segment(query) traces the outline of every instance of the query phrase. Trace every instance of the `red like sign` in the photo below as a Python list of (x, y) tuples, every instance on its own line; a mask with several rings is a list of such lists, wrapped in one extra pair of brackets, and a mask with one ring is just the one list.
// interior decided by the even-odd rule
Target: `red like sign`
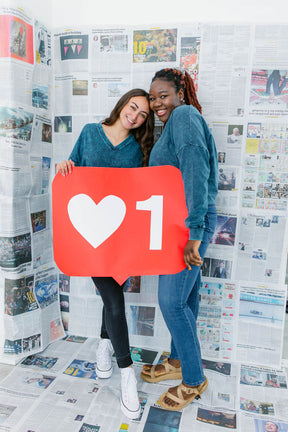
[(179, 169), (171, 166), (141, 168), (99, 168), (81, 167), (73, 168), (72, 173), (64, 177), (58, 172), (52, 186), (54, 257), (57, 265), (64, 274), (72, 276), (113, 276), (121, 285), (130, 275), (148, 275), (176, 273), (184, 269), (183, 250), (190, 234), (184, 223), (187, 213), (182, 177)]

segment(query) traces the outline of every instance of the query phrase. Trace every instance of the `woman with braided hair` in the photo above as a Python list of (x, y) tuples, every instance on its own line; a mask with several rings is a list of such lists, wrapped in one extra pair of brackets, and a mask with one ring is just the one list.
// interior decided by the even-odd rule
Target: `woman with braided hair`
[(171, 165), (180, 169), (183, 180), (188, 214), (185, 223), (189, 231), (189, 239), (184, 249), (184, 261), (187, 268), (176, 274), (159, 276), (159, 289), (158, 294), (160, 307), (171, 336), (171, 356), (159, 365), (144, 365), (141, 375), (142, 379), (149, 382), (157, 382), (169, 379), (182, 379), (182, 383), (166, 391), (159, 399), (159, 403), (163, 408), (175, 411), (184, 408), (205, 391), (208, 385), (208, 381), (203, 372), (200, 347), (197, 332), (196, 322), (199, 306), (200, 266), (215, 229), (216, 221), (215, 199), (218, 191), (218, 176), (217, 153), (214, 140), (204, 119), (201, 114), (201, 107), (197, 99), (193, 82), (189, 74), (176, 69), (162, 69), (156, 73), (151, 83), (149, 95), (150, 107), (164, 124), (164, 131), (152, 149), (149, 165), (153, 166), (164, 165)]

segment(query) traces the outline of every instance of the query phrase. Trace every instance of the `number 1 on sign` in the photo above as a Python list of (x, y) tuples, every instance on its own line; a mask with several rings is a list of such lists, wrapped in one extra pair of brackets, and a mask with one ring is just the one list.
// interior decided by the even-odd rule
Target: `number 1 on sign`
[(136, 201), (136, 210), (140, 210), (151, 211), (150, 236), (150, 243), (149, 250), (162, 250), (162, 237), (163, 215), (163, 195), (153, 195), (145, 201)]

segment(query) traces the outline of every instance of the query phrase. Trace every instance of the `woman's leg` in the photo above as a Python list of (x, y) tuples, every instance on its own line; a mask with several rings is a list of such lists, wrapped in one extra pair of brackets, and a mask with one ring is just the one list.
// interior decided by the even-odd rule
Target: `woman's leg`
[[(191, 270), (186, 269), (181, 272), (174, 275), (163, 275), (159, 277), (159, 302), (162, 313), (172, 338), (171, 347), (171, 359), (180, 359), (183, 377), (183, 382), (188, 385), (195, 386), (200, 384), (205, 380), (203, 371), (200, 346), (197, 334), (196, 320), (198, 315), (199, 305), (199, 291), (201, 280), (200, 267), (192, 266)], [(214, 232), (216, 223), (216, 211), (215, 206), (210, 206), (205, 219), (205, 229), (202, 242), (198, 251), (203, 259)]]
[[(171, 289), (173, 294), (176, 288), (179, 295), (180, 293), (179, 287), (188, 274), (186, 290), (186, 294), (180, 302), (184, 301), (185, 306), (189, 317), (191, 317), (193, 333), (195, 334), (195, 338), (196, 348), (192, 347), (193, 351), (195, 348), (199, 358), (201, 355), (197, 334), (196, 322), (199, 308), (199, 292), (201, 281), (201, 277), (200, 268), (193, 266), (191, 271), (185, 270), (175, 275), (160, 276), (159, 283), (159, 293), (163, 293), (163, 300), (159, 298), (159, 303), (163, 303), (161, 309), (170, 311), (170, 302), (167, 298), (167, 283), (172, 283)], [(171, 370), (168, 375), (163, 364), (159, 364), (155, 366), (149, 365), (144, 365), (141, 377), (148, 382), (158, 382), (164, 379), (169, 379), (170, 375), (174, 376), (176, 372), (181, 376), (181, 368), (182, 362), (181, 357), (177, 350), (174, 339), (173, 331), (170, 331), (171, 337), (171, 351), (168, 363), (177, 369)], [(216, 223), (216, 210), (215, 206), (209, 206), (207, 214), (205, 218), (205, 230), (199, 252), (202, 258), (204, 258), (205, 253), (213, 235)], [(171, 298), (171, 304), (175, 307), (175, 301), (178, 305), (179, 298)], [(202, 364), (198, 359), (198, 371), (201, 378)], [(188, 360), (194, 356), (192, 352)], [(163, 315), (165, 320), (166, 313), (164, 311)], [(186, 372), (185, 376), (191, 376)], [(154, 376), (152, 377), (152, 367)], [(173, 318), (172, 320), (172, 328), (173, 326)], [(187, 384), (191, 381), (187, 380)], [(184, 334), (181, 328), (181, 333)], [(169, 326), (166, 321), (168, 328)]]
[(98, 289), (104, 304), (102, 316), (103, 320), (101, 330), (101, 338), (107, 335), (111, 341), (119, 368), (121, 368), (121, 396), (120, 400), (122, 412), (130, 419), (138, 419), (141, 409), (138, 396), (137, 387), (137, 382), (133, 368), (131, 367), (133, 363), (131, 359), (127, 323), (125, 313), (125, 306), (123, 290), (123, 284), (121, 287), (113, 278), (107, 277), (92, 277), (93, 281)]
[[(192, 311), (195, 318), (195, 320), (197, 320), (199, 309), (199, 293), (201, 282), (201, 273), (199, 270), (199, 272), (192, 290), (188, 298), (187, 303), (188, 305)], [(171, 358), (174, 359), (179, 359), (175, 345), (173, 341), (173, 339), (171, 339)]]
[(132, 361), (130, 353), (128, 330), (125, 312), (125, 304), (123, 290), (123, 286), (120, 286), (112, 277), (92, 277), (93, 281), (97, 287), (103, 301), (104, 307), (102, 315), (103, 320), (101, 330), (101, 338), (107, 338), (107, 335), (111, 341), (115, 354), (118, 366), (124, 368), (132, 365)]
[(191, 270), (185, 269), (179, 273), (171, 275), (161, 275), (159, 278), (159, 289), (158, 293), (159, 299), (159, 303), (163, 316), (172, 338), (171, 353), (171, 358), (174, 359), (175, 357), (181, 361), (183, 380), (186, 384), (194, 386), (201, 384), (204, 380), (201, 356), (200, 346), (197, 335), (196, 320), (187, 302), (191, 289), (194, 285), (200, 269), (194, 265)]
[(100, 335), (102, 339), (109, 339), (109, 337), (106, 327), (105, 311), (105, 307), (103, 304), (102, 313), (102, 317), (101, 330)]

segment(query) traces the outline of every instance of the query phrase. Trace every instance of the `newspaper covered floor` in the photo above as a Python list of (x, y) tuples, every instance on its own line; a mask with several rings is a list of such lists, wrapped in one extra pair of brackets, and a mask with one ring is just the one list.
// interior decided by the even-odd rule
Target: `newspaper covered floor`
[(99, 339), (68, 335), (65, 339), (59, 340), (40, 353), (29, 356), (16, 366), (11, 371), (0, 383), (0, 431), (31, 432), (85, 432), (89, 431), (112, 432), (190, 432), (194, 430), (201, 432), (223, 431), (229, 429), (247, 432), (288, 431), (288, 402), (287, 375), (285, 370), (272, 369), (265, 366), (213, 361), (203, 359), (203, 364), (209, 383), (208, 389), (199, 400), (191, 404), (182, 411), (173, 412), (161, 409), (157, 402), (158, 397), (168, 388), (177, 384), (177, 381), (166, 381), (156, 384), (145, 383), (140, 377), (142, 364), (151, 362), (156, 363), (163, 360), (169, 353), (141, 347), (130, 347), (138, 382), (139, 397), (142, 409), (139, 419), (131, 421), (122, 414), (119, 401), (120, 395), (120, 371), (113, 358), (113, 376), (108, 379), (98, 379), (95, 370), (95, 354)]

